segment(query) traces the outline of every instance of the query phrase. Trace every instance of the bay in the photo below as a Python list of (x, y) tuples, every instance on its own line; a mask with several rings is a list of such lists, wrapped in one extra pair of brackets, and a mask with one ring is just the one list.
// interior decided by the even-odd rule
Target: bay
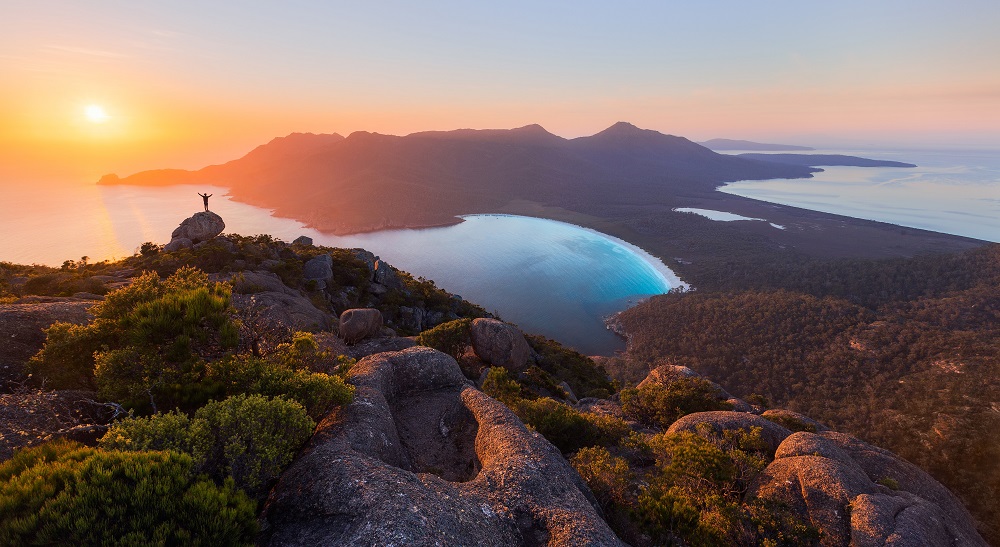
[(671, 287), (686, 286), (659, 260), (631, 244), (592, 230), (554, 220), (508, 215), (469, 215), (456, 225), (423, 229), (391, 230), (345, 236), (325, 234), (290, 219), (274, 217), (268, 210), (228, 200), (224, 188), (188, 186), (157, 187), (64, 185), (57, 191), (38, 191), (38, 187), (13, 187), (0, 207), (5, 229), (0, 234), (0, 261), (55, 265), (87, 255), (91, 261), (131, 256), (143, 242), (165, 243), (179, 222), (202, 207), (198, 192), (211, 193), (210, 208), (226, 220), (226, 232), (250, 235), (266, 233), (288, 242), (302, 234), (325, 246), (369, 249), (397, 268), (434, 281), (440, 287), (481, 305), (530, 333), (543, 334), (587, 354), (609, 355), (624, 348), (624, 340), (607, 330), (602, 319), (637, 303), (642, 298), (668, 291)]

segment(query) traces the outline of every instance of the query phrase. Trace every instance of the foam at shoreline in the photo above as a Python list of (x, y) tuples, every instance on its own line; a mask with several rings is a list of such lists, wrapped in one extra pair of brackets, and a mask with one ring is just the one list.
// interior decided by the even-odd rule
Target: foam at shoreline
[(503, 217), (526, 218), (538, 218), (578, 228), (601, 237), (629, 250), (637, 256), (670, 288), (682, 288), (686, 290), (692, 290), (691, 285), (683, 281), (660, 259), (638, 246), (622, 239), (585, 226), (578, 225), (573, 223), (542, 217), (501, 213), (490, 213), (486, 214), (478, 214), (460, 215), (459, 218), (478, 217)]

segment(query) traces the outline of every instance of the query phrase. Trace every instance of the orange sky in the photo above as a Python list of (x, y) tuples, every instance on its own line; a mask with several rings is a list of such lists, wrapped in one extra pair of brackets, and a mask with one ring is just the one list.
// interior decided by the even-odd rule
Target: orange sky
[[(858, 0), (822, 7), (782, 1), (767, 4), (773, 12), (722, 0), (695, 7), (682, 3), (624, 3), (615, 9), (556, 2), (550, 5), (514, 2), (502, 13), (461, 3), (432, 2), (419, 8), (403, 3), (363, 7), (346, 4), (247, 7), (241, 3), (174, 2), (159, 7), (113, 2), (40, 2), (5, 8), (0, 37), (0, 177), (46, 176), (71, 181), (92, 181), (105, 173), (168, 167), (195, 168), (232, 159), (273, 138), (296, 131), (349, 133), (357, 129), (398, 134), (434, 129), (516, 127), (536, 122), (564, 137), (592, 134), (620, 120), (697, 140), (720, 137), (778, 141), (819, 146), (842, 143), (1000, 147), (1000, 8), (997, 3), (972, 0), (958, 13), (947, 2), (889, 1), (876, 5)], [(102, 105), (109, 117), (99, 122), (86, 119), (87, 105)]]

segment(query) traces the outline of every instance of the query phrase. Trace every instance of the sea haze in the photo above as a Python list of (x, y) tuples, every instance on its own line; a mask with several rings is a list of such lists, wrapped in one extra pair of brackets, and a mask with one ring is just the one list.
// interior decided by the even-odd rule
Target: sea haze
[(792, 206), (992, 241), (1000, 243), (1000, 150), (816, 150), (814, 154), (842, 154), (877, 159), (914, 163), (918, 167), (911, 168), (823, 167), (824, 171), (809, 179), (779, 179), (735, 182), (722, 187), (721, 191), (745, 197)]

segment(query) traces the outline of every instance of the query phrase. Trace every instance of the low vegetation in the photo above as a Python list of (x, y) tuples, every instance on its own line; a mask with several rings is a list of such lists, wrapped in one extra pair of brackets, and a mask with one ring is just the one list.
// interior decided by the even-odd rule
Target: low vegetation
[(5, 545), (106, 544), (109, 538), (122, 545), (251, 545), (257, 529), (256, 504), (228, 479), (219, 484), (197, 475), (191, 456), (169, 451), (109, 451), (84, 447), (75, 443), (59, 441), (20, 451), (11, 459), (0, 464), (0, 543)]

